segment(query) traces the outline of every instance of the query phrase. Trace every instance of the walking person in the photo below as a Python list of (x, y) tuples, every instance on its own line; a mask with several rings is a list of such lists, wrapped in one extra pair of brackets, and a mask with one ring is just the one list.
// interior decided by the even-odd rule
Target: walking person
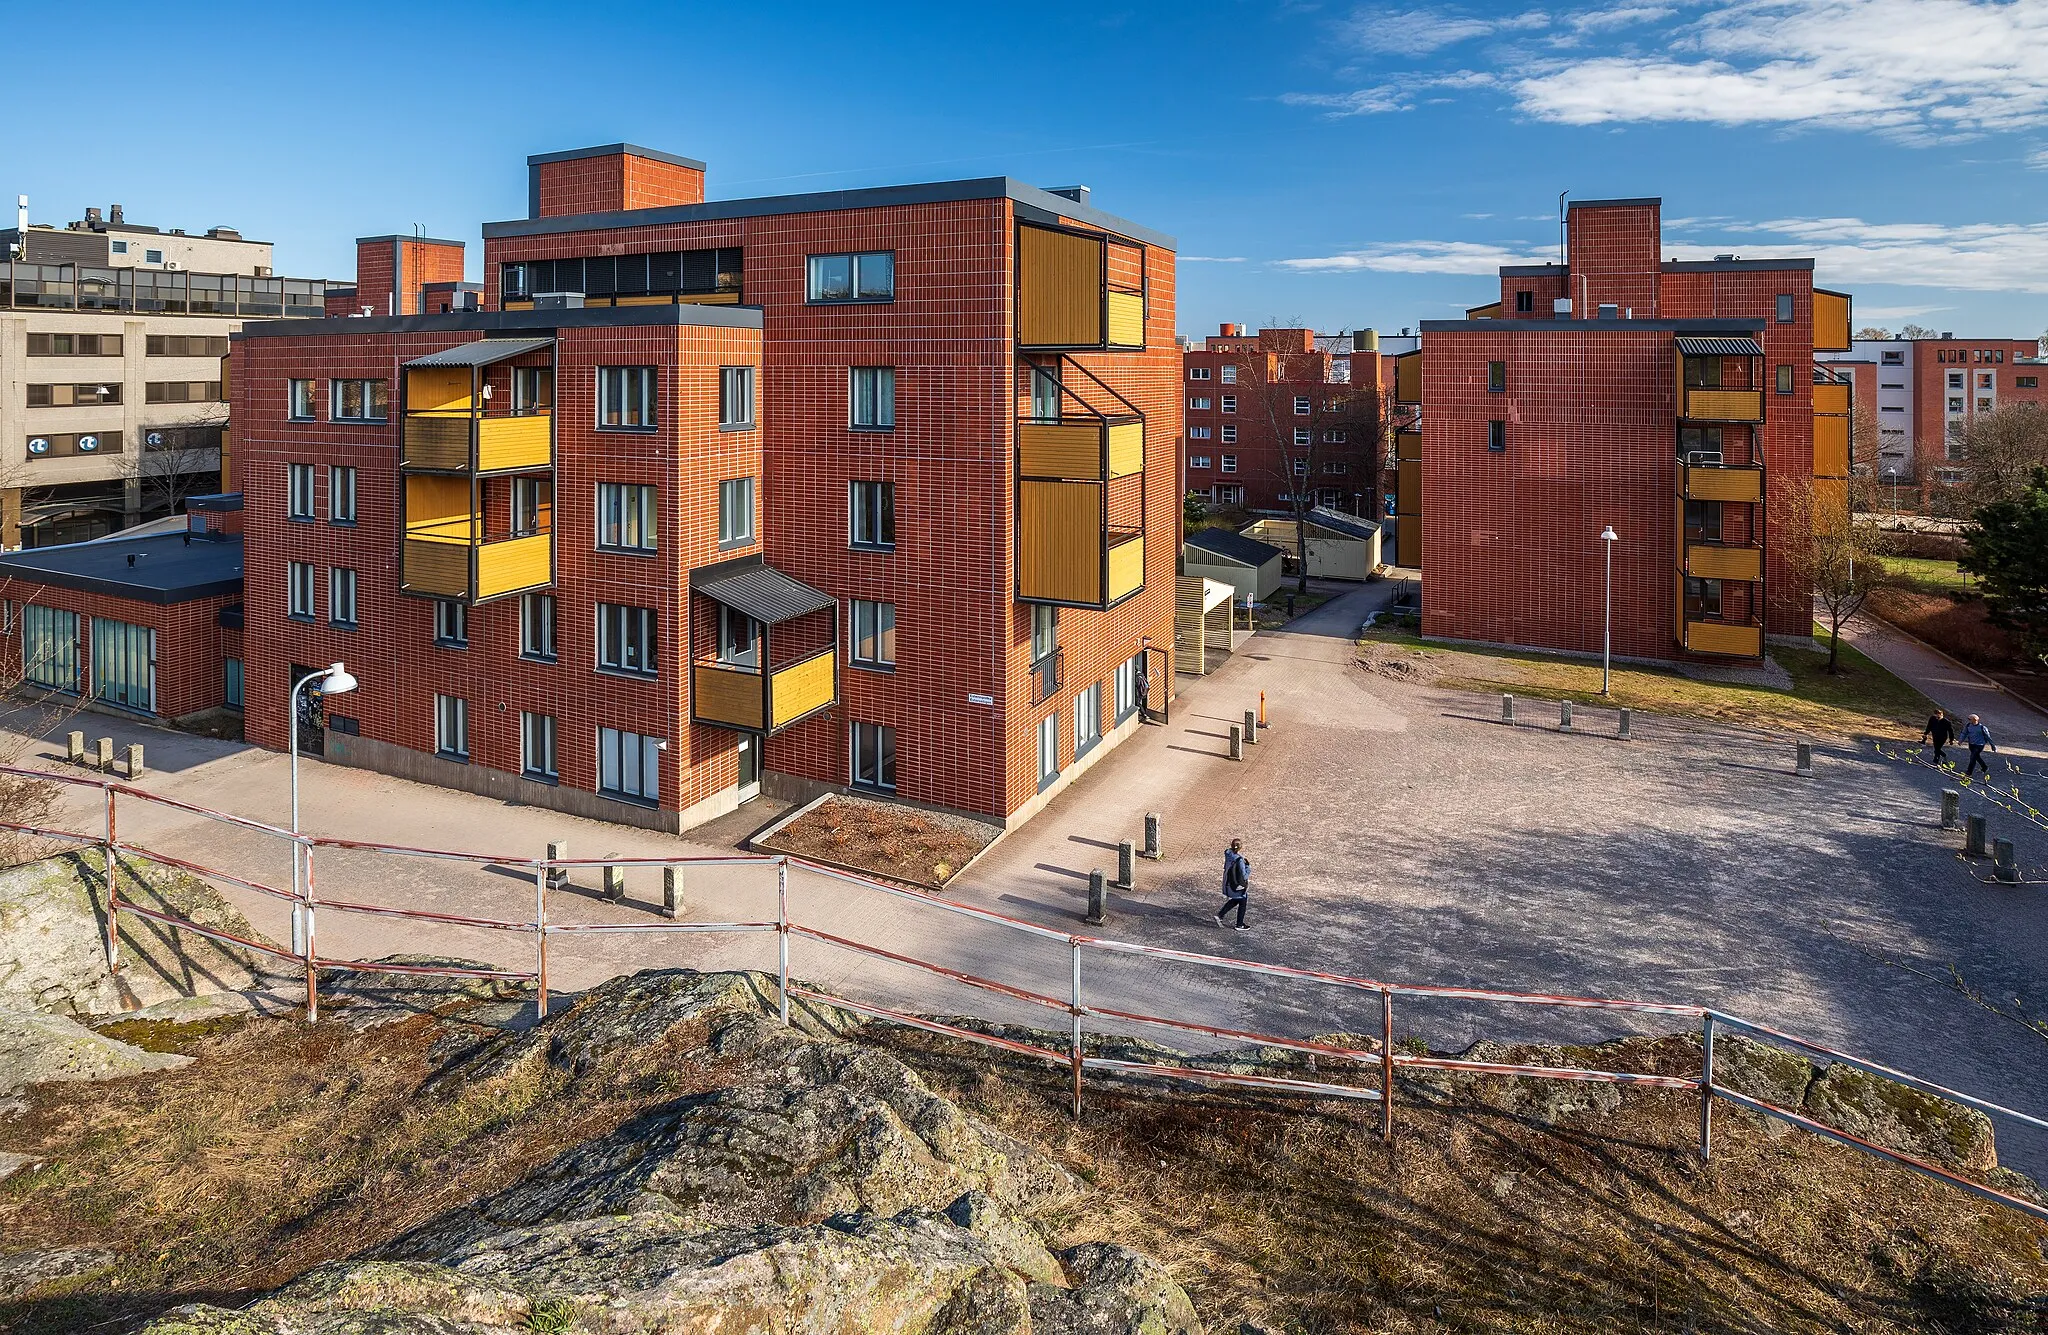
[(1988, 781), (1990, 773), (1988, 763), (1983, 760), (1983, 751), (1987, 746), (1995, 753), (1998, 749), (1988, 730), (1981, 722), (1978, 715), (1972, 713), (1958, 735), (1958, 739), (1968, 747), (1969, 757), (1963, 776), (1966, 780), (1977, 768), (1982, 768)]
[(1943, 709), (1937, 708), (1923, 729), (1922, 743), (1932, 742), (1934, 760), (1937, 766), (1946, 763), (1945, 747), (1955, 734), (1954, 725)]
[(1223, 906), (1214, 917), (1219, 928), (1224, 926), (1226, 916), (1234, 910), (1236, 917), (1235, 930), (1246, 930), (1245, 915), (1248, 902), (1249, 876), (1249, 863), (1242, 851), (1242, 840), (1233, 838), (1224, 856), (1223, 891), (1225, 898)]

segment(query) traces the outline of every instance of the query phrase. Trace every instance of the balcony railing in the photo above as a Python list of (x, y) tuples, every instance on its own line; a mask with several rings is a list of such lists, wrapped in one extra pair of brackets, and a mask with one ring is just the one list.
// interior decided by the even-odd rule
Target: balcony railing
[(401, 592), (414, 595), (451, 599), (470, 604), (544, 587), (552, 583), (552, 536), (545, 532), (486, 539), (472, 516), (408, 523), (402, 547)]
[(324, 281), (166, 270), (0, 261), (0, 308), (114, 311), (227, 316), (319, 318), (325, 316), (325, 299), (329, 284)]
[(1144, 588), (1144, 533), (1110, 526), (1104, 515), (1103, 483), (1020, 480), (1017, 550), (1017, 596), (1020, 600), (1105, 610)]
[(695, 662), (692, 673), (692, 705), (696, 720), (749, 732), (773, 733), (832, 704), (836, 698), (836, 647), (824, 649), (765, 673), (755, 669), (709, 660)]
[(1688, 542), (1685, 547), (1685, 574), (1694, 578), (1755, 582), (1762, 579), (1762, 551), (1755, 544), (1724, 544), (1716, 542)]
[(413, 471), (490, 473), (539, 469), (552, 466), (551, 414), (545, 412), (487, 416), (461, 408), (408, 411), (403, 420), (401, 463)]
[(1017, 228), (1017, 343), (1024, 350), (1136, 350), (1145, 346), (1146, 296), (1142, 289), (1109, 279), (1109, 249), (1112, 244), (1136, 253), (1136, 270), (1143, 273), (1144, 248), (1105, 234), (1026, 224)]
[(1018, 424), (1018, 476), (1037, 477), (1104, 482), (1141, 473), (1144, 467), (1143, 421), (1134, 418), (1106, 421), (1093, 419), (1071, 422), (1024, 421)]
[(1688, 619), (1684, 623), (1684, 648), (1690, 652), (1716, 656), (1758, 658), (1762, 656), (1762, 629), (1759, 624)]
[(1681, 466), (1681, 483), (1684, 499), (1756, 504), (1763, 500), (1763, 473), (1759, 466)]
[(1681, 416), (1687, 420), (1738, 423), (1761, 423), (1764, 419), (1763, 396), (1761, 390), (1747, 389), (1699, 388), (1687, 387), (1685, 391)]

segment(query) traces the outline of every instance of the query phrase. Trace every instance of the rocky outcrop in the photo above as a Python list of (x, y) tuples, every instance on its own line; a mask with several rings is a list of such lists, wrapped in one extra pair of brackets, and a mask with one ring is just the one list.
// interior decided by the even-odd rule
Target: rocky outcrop
[(179, 1066), (191, 1061), (189, 1057), (147, 1051), (96, 1033), (68, 1017), (27, 1011), (0, 1010), (0, 1109), (6, 1109), (28, 1085), (54, 1081), (95, 1080)]

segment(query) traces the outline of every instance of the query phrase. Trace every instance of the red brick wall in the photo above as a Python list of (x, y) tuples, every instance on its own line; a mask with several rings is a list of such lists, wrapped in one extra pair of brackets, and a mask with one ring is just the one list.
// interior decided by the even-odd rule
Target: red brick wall
[(539, 218), (698, 203), (704, 200), (704, 173), (699, 169), (632, 155), (616, 154), (539, 164)]
[[(1923, 473), (1946, 462), (1948, 426), (1947, 399), (1958, 394), (1964, 398), (1964, 423), (1976, 414), (1978, 396), (1990, 393), (1997, 408), (2016, 402), (2048, 403), (2048, 367), (2018, 365), (2018, 358), (2038, 356), (2038, 344), (2033, 340), (1961, 338), (1913, 342), (1913, 431), (1917, 458)], [(1963, 374), (1963, 389), (1947, 388), (1949, 373)], [(2021, 376), (2031, 376), (2042, 384), (2022, 389), (2014, 383)], [(1988, 391), (1980, 387), (1980, 376), (1991, 374), (1994, 386)], [(1943, 354), (1955, 360), (1941, 361)], [(1995, 360), (2001, 352), (2005, 361)]]
[[(354, 314), (369, 306), (372, 315), (421, 314), (421, 286), (436, 282), (459, 282), (463, 279), (464, 245), (436, 240), (382, 237), (359, 239), (357, 249), (356, 295), (339, 314)], [(328, 315), (337, 314), (330, 302)]]
[(402, 273), (399, 287), (401, 314), (426, 314), (422, 299), (422, 286), (432, 283), (463, 281), (464, 272), (464, 248), (462, 244), (427, 240), (402, 240), (398, 243)]
[[(1549, 320), (1556, 318), (1555, 301), (1566, 296), (1567, 280), (1562, 271), (1554, 275), (1522, 276), (1503, 276), (1501, 280), (1501, 318)], [(1531, 292), (1531, 310), (1524, 312), (1517, 310), (1517, 294), (1523, 291)]]
[[(1296, 490), (1283, 447), (1292, 444), (1291, 400), (1296, 393), (1317, 394), (1350, 387), (1334, 379), (1340, 355), (1354, 366), (1352, 385), (1375, 386), (1381, 373), (1377, 354), (1333, 354), (1314, 351), (1314, 331), (1302, 329), (1262, 329), (1252, 340), (1220, 336), (1182, 354), (1182, 396), (1187, 429), (1209, 428), (1209, 438), (1185, 438), (1186, 487), (1209, 495), (1215, 485), (1242, 485), (1247, 509), (1272, 511), (1290, 508), (1279, 496)], [(1364, 513), (1371, 515), (1378, 481), (1371, 450), (1345, 451), (1349, 472), (1302, 480), (1308, 487), (1332, 487), (1342, 493), (1341, 509), (1350, 510), (1354, 492)], [(1237, 383), (1227, 384), (1221, 379), (1224, 365), (1237, 367)], [(1222, 455), (1236, 456), (1237, 472), (1223, 472)], [(1228, 394), (1237, 400), (1235, 413), (1222, 412), (1222, 398)], [(1225, 425), (1237, 428), (1235, 443), (1222, 439)], [(1197, 367), (1209, 371), (1208, 380), (1190, 378)], [(1202, 411), (1191, 404), (1206, 397), (1212, 406)], [(1208, 468), (1193, 467), (1192, 459), (1208, 457)], [(1275, 398), (1274, 413), (1267, 412), (1267, 398)], [(1320, 453), (1335, 458), (1328, 446), (1318, 446)]]
[(395, 311), (394, 298), (399, 277), (394, 268), (396, 253), (393, 243), (387, 238), (360, 240), (357, 247), (356, 296), (351, 304), (351, 311), (360, 311), (367, 307), (373, 315), (386, 315)]
[(1633, 309), (1637, 318), (1650, 318), (1659, 314), (1660, 208), (1656, 203), (1571, 206), (1567, 221), (1567, 250), (1571, 289), (1564, 294), (1574, 299), (1574, 314), (1580, 318), (1594, 318), (1600, 304), (1617, 304), (1624, 312)]
[(153, 628), (156, 632), (156, 715), (170, 720), (224, 705), (224, 659), (240, 654), (240, 632), (219, 626), (220, 611), (240, 599), (230, 594), (171, 604), (157, 604), (32, 582), (18, 575), (0, 580), (0, 597), (10, 604), (0, 636), (0, 661), (11, 676), (22, 670), (21, 607), (28, 603), (77, 613), (79, 620), (79, 675), (86, 689), (91, 689), (93, 644), (92, 617), (103, 617)]

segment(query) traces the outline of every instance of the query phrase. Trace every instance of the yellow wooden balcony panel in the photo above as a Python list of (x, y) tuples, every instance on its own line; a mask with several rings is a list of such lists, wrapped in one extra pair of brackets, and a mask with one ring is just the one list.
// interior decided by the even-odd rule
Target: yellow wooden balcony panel
[(1409, 515), (1419, 513), (1422, 499), (1421, 462), (1417, 460), (1403, 460), (1397, 463), (1397, 515)]
[(1110, 477), (1114, 479), (1139, 473), (1144, 470), (1144, 426), (1142, 422), (1113, 423), (1109, 428)]
[(466, 367), (427, 367), (405, 367), (405, 408), (410, 413), (437, 412), (467, 412), (472, 406), (472, 371)]
[(1686, 548), (1686, 574), (1696, 578), (1755, 582), (1762, 578), (1761, 551), (1755, 547), (1724, 546), (1713, 544), (1689, 544)]
[(1812, 471), (1816, 477), (1845, 478), (1849, 475), (1850, 433), (1850, 419), (1842, 416), (1816, 416), (1814, 420), (1813, 437), (1814, 462)]
[(1397, 462), (1419, 462), (1422, 456), (1422, 433), (1418, 430), (1402, 430), (1395, 433), (1395, 453)]
[(1103, 526), (1099, 483), (1026, 481), (1019, 483), (1017, 573), (1019, 598), (1098, 606), (1104, 601), (1102, 584)]
[(1019, 456), (1019, 476), (1060, 478), (1081, 480), (1101, 478), (1102, 472), (1102, 426), (1097, 422), (1055, 423), (1021, 423), (1018, 428)]
[(1851, 385), (1834, 382), (1818, 382), (1813, 385), (1813, 410), (1816, 415), (1848, 415), (1851, 410)]
[(402, 583), (407, 592), (454, 598), (465, 598), (469, 596), (470, 546), (467, 542), (410, 536), (402, 543)]
[(470, 418), (466, 412), (444, 416), (408, 415), (403, 422), (402, 464), (409, 467), (439, 469), (465, 469), (469, 468)]
[(763, 717), (763, 699), (762, 680), (759, 673), (710, 663), (696, 663), (692, 675), (692, 711), (697, 719), (744, 730), (766, 731), (766, 721)]
[(1107, 294), (1108, 316), (1108, 344), (1115, 348), (1140, 349), (1145, 345), (1145, 300), (1143, 294), (1111, 291)]
[(1757, 658), (1762, 656), (1762, 632), (1760, 627), (1705, 621), (1687, 621), (1685, 628), (1685, 648), (1692, 652), (1724, 656)]
[(1105, 601), (1115, 603), (1141, 590), (1144, 586), (1144, 537), (1140, 534), (1131, 534), (1110, 548), (1108, 555), (1108, 594)]
[(1763, 418), (1763, 394), (1758, 390), (1710, 389), (1691, 388), (1686, 390), (1683, 417), (1691, 420), (1737, 422), (1761, 422)]
[(1814, 293), (1814, 348), (1818, 351), (1843, 351), (1852, 348), (1851, 317), (1851, 299), (1849, 295), (1815, 288)]
[(552, 582), (552, 552), (550, 535), (537, 534), (484, 544), (479, 550), (477, 587), (473, 596), (477, 600), (488, 599), (544, 586)]
[(1419, 514), (1399, 516), (1397, 525), (1396, 556), (1398, 564), (1407, 568), (1418, 568), (1422, 566), (1423, 521)]
[(827, 649), (795, 663), (775, 670), (771, 675), (771, 696), (772, 726), (778, 728), (833, 703), (836, 698), (836, 649)]
[(1419, 404), (1422, 400), (1422, 357), (1419, 350), (1399, 355), (1396, 359), (1395, 398), (1398, 402)]
[(1685, 467), (1682, 471), (1686, 499), (1758, 504), (1762, 500), (1763, 482), (1761, 470), (1753, 467)]
[[(742, 293), (730, 291), (721, 292), (679, 295), (675, 298), (676, 304), (701, 304), (714, 305), (737, 304), (741, 301)], [(625, 305), (625, 298), (620, 302)]]
[(1020, 345), (1051, 347), (1098, 347), (1104, 343), (1104, 247), (1100, 238), (1026, 225), (1018, 229), (1017, 337)]
[(483, 418), (479, 423), (478, 466), (480, 471), (549, 467), (552, 462), (551, 416), (546, 413), (516, 416)]
[(534, 309), (534, 302), (528, 298), (524, 300), (506, 300), (501, 302), (501, 309), (505, 311), (528, 311)]

